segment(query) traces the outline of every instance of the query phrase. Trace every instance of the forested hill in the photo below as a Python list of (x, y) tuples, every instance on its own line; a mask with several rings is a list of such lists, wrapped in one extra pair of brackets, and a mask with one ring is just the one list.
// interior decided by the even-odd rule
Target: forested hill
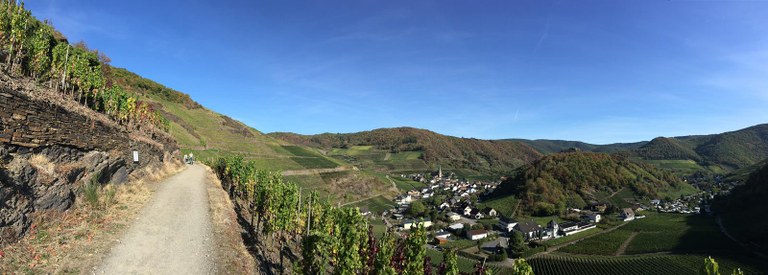
[(537, 151), (521, 142), (484, 140), (453, 137), (439, 134), (426, 130), (404, 127), (402, 128), (388, 128), (356, 133), (338, 134), (301, 135), (290, 133), (271, 133), (270, 136), (292, 143), (324, 149), (341, 148), (348, 148), (354, 146), (371, 146), (381, 150), (386, 150), (393, 153), (410, 151), (415, 152), (422, 152), (421, 159), (432, 166), (440, 165), (453, 168), (498, 173), (509, 172), (514, 168), (531, 162), (543, 155)]
[(762, 124), (735, 131), (718, 134), (698, 136), (687, 136), (671, 138), (657, 138), (635, 151), (635, 153), (645, 159), (662, 160), (693, 160), (704, 166), (718, 165), (727, 170), (734, 170), (756, 164), (768, 155), (768, 124)]
[(496, 192), (488, 200), (512, 196), (519, 200), (518, 214), (530, 214), (546, 216), (562, 213), (567, 207), (583, 208), (592, 202), (604, 202), (610, 197), (619, 191), (625, 189), (630, 190), (634, 197), (660, 198), (667, 192), (690, 190), (690, 186), (668, 172), (659, 170), (649, 165), (638, 163), (622, 156), (601, 153), (583, 152), (568, 152), (548, 155), (532, 163), (519, 168), (514, 175), (505, 180)]
[(703, 159), (692, 149), (683, 144), (678, 139), (670, 138), (658, 137), (640, 147), (633, 152), (644, 159), (651, 160), (693, 160), (699, 162)]
[(750, 174), (748, 179), (745, 184), (734, 189), (730, 195), (715, 202), (715, 209), (722, 218), (729, 232), (737, 238), (747, 244), (755, 244), (764, 252), (768, 252), (768, 220), (764, 218), (768, 212), (768, 161), (764, 161), (757, 169)]
[(584, 151), (595, 152), (610, 153), (633, 150), (647, 143), (648, 142), (622, 143), (618, 143), (603, 145), (592, 144), (578, 141), (556, 140), (539, 139), (535, 140), (519, 139), (509, 139), (507, 140), (521, 142), (534, 148), (544, 154), (556, 153), (573, 148)]
[(684, 160), (696, 162), (703, 170), (704, 167), (715, 166), (726, 172), (748, 167), (757, 163), (768, 155), (768, 124), (762, 124), (742, 129), (718, 134), (691, 136), (667, 137), (659, 137), (652, 140), (632, 143), (620, 143), (604, 145), (597, 145), (576, 141), (554, 140), (536, 140), (514, 139), (509, 140), (524, 143), (534, 148), (543, 154), (549, 154), (556, 153), (573, 148), (591, 152), (616, 153), (623, 153), (647, 160)]

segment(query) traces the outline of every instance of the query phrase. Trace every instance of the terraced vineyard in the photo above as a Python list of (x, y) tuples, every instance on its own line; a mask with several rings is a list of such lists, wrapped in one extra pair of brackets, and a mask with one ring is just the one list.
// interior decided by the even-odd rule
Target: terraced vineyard
[[(537, 275), (555, 274), (592, 275), (604, 275), (626, 274), (630, 275), (665, 274), (697, 274), (699, 269), (703, 266), (703, 261), (706, 256), (694, 255), (665, 255), (622, 257), (587, 256), (581, 257), (558, 255), (545, 255), (528, 261)], [(759, 269), (736, 262), (730, 259), (716, 258), (720, 266), (720, 271), (727, 274), (737, 266), (747, 274), (763, 274)]]

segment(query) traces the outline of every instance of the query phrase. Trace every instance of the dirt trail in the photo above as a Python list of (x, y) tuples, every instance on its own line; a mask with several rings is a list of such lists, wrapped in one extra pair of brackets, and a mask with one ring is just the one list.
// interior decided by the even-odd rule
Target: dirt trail
[(212, 229), (209, 214), (209, 205), (205, 182), (206, 174), (204, 167), (194, 164), (186, 170), (162, 182), (152, 200), (143, 210), (136, 221), (95, 271), (96, 274), (216, 274), (212, 244)]
[(624, 255), (625, 252), (628, 246), (632, 241), (638, 234), (638, 232), (632, 232), (615, 253), (614, 256)]

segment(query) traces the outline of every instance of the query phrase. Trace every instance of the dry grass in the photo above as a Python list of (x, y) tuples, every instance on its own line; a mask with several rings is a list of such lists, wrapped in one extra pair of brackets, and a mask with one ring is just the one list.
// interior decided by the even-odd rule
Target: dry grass
[(237, 221), (237, 216), (234, 210), (232, 201), (222, 187), (221, 183), (210, 168), (206, 167), (207, 173), (207, 188), (210, 210), (210, 215), (212, 222), (215, 239), (215, 248), (216, 261), (220, 267), (219, 271), (228, 274), (256, 274), (256, 269), (254, 261), (245, 246), (241, 234), (241, 227)]
[[(32, 226), (29, 233), (18, 243), (8, 245), (0, 249), (0, 274), (82, 274), (91, 273), (93, 267), (98, 264), (112, 246), (118, 242), (124, 231), (134, 220), (141, 209), (151, 197), (157, 181), (179, 171), (182, 166), (176, 165), (169, 165), (162, 167), (147, 167), (147, 174), (151, 176), (141, 180), (135, 180), (127, 184), (102, 188), (99, 196), (102, 203), (96, 207), (89, 205), (79, 197), (75, 206), (64, 212), (42, 212), (34, 214)], [(110, 200), (109, 192), (114, 192)]]
[(29, 164), (33, 166), (36, 170), (48, 176), (55, 176), (55, 165), (49, 160), (47, 156), (40, 154), (34, 154), (29, 159)]

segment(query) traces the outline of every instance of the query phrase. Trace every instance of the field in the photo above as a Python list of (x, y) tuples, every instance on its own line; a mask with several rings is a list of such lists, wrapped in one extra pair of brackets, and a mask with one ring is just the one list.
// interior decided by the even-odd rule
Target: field
[(559, 238), (546, 241), (544, 243), (550, 247), (562, 244), (578, 239), (588, 237), (595, 234), (599, 233), (603, 231), (604, 230), (598, 227), (599, 228), (592, 229), (572, 235)]
[(355, 207), (366, 208), (373, 213), (380, 215), (384, 211), (394, 208), (395, 204), (390, 200), (382, 196), (378, 196), (373, 198), (356, 203), (351, 205)]
[[(405, 179), (398, 176), (389, 176), (389, 179), (391, 179), (395, 184), (398, 189), (404, 192), (405, 192), (416, 189), (421, 189), (428, 186), (420, 182), (414, 181), (409, 179)], [(386, 179), (385, 177), (385, 180), (390, 181)]]
[[(698, 274), (699, 269), (703, 266), (703, 261), (706, 256), (698, 255), (659, 255), (624, 257), (586, 256), (580, 257), (557, 255), (546, 255), (528, 261), (537, 275), (556, 274), (572, 274), (576, 275), (583, 274), (596, 275), (635, 274), (639, 275), (652, 274)], [(758, 268), (728, 259), (715, 257), (719, 264), (721, 273), (728, 274), (735, 268), (739, 267), (747, 274), (763, 274)]]
[(490, 207), (496, 210), (501, 216), (512, 218), (516, 210), (518, 203), (517, 199), (513, 196), (504, 196), (506, 197), (496, 198), (478, 203), (479, 208)]
[(633, 232), (622, 230), (615, 230), (595, 237), (580, 241), (574, 244), (562, 248), (558, 251), (575, 254), (600, 255), (613, 255), (630, 235)]
[(627, 254), (634, 254), (653, 253), (666, 251), (685, 252), (714, 252), (738, 249), (737, 245), (721, 233), (713, 218), (707, 216), (660, 213), (649, 213), (647, 218), (634, 221), (619, 230), (639, 232), (627, 249)]
[[(457, 257), (457, 262), (460, 272), (473, 273), (475, 270), (475, 265), (479, 262), (477, 261), (460, 256)], [(426, 249), (426, 256), (430, 257), (431, 260), (434, 266), (437, 267), (442, 263), (443, 256), (442, 252), (431, 249)], [(501, 267), (491, 264), (487, 264), (487, 267), (491, 270), (493, 274), (510, 274), (511, 271), (509, 269)], [(438, 270), (434, 269), (433, 272)]]
[[(735, 265), (754, 274), (764, 267), (750, 256), (735, 256), (743, 253), (737, 245), (721, 234), (712, 217), (708, 216), (645, 212), (646, 218), (628, 222), (627, 224), (611, 232), (591, 237), (560, 249), (556, 253), (535, 258), (530, 260), (536, 274), (561, 274), (566, 271), (571, 274), (691, 274), (696, 272), (707, 255), (727, 255), (734, 258), (718, 259), (722, 270), (731, 270)], [(629, 243), (623, 256), (612, 256), (633, 232), (637, 234)]]
[(632, 221), (615, 231), (588, 239), (560, 249), (561, 252), (576, 254), (603, 255), (612, 255), (633, 231), (637, 233), (636, 237), (630, 242), (626, 250), (625, 254), (641, 254), (663, 252), (715, 252), (719, 251), (737, 249), (736, 245), (722, 234), (712, 218), (706, 216), (645, 212), (646, 218)]
[(347, 149), (334, 148), (330, 154), (332, 157), (345, 161), (362, 168), (372, 168), (384, 169), (389, 172), (403, 172), (422, 171), (431, 170), (421, 158), (422, 153), (413, 151), (393, 153), (386, 150), (375, 149), (373, 146), (353, 146)]

